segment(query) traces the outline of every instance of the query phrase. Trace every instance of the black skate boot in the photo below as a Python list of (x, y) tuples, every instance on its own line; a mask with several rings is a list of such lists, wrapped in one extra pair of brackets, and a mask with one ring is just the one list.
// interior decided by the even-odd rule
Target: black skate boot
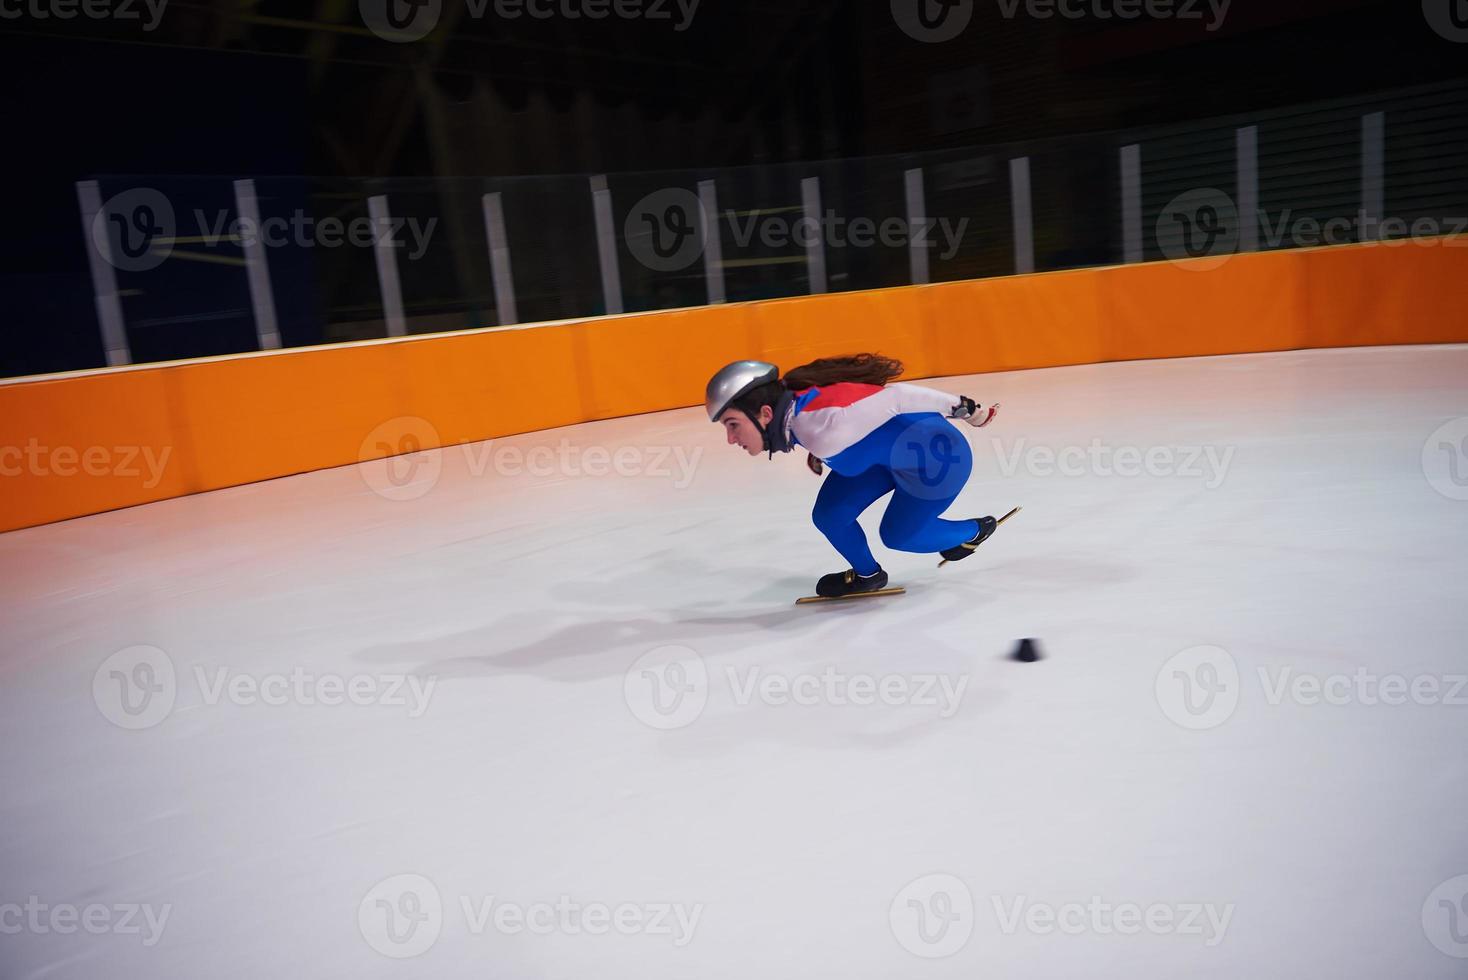
[(870, 576), (861, 576), (849, 569), (844, 572), (828, 574), (820, 579), (817, 586), (817, 595), (826, 598), (841, 598), (862, 593), (878, 591), (886, 588), (888, 583), (888, 574), (880, 568)]
[(993, 516), (978, 518), (979, 524), (979, 534), (971, 540), (940, 552), (946, 563), (962, 560), (972, 554), (974, 550), (992, 535), (999, 524)]

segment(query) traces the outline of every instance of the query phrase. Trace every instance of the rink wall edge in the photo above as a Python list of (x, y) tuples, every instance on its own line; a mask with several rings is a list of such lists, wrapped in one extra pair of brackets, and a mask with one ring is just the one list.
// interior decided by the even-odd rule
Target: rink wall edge
[(706, 377), (727, 361), (756, 356), (788, 367), (824, 355), (869, 349), (902, 358), (912, 379), (1127, 360), (1354, 346), (1468, 342), (1468, 237), (1208, 258), (786, 299), (566, 322), (525, 329), (494, 329), (107, 370), (0, 385), (0, 477), (5, 489), (0, 531), (426, 449), (603, 419), (701, 404)]

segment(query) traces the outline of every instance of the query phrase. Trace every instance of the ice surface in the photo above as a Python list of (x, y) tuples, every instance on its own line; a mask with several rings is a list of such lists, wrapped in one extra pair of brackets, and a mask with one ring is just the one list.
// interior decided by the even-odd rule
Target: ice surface
[[(905, 597), (796, 608), (821, 574), (845, 567), (808, 521), (818, 484), (799, 456), (751, 459), (728, 445), (697, 409), (597, 423), (195, 496), (0, 536), (0, 976), (7, 978), (565, 978), (1458, 977), (1468, 966), (1468, 868), (1468, 690), (1451, 690), (1468, 658), (1468, 474), (1454, 420), (1468, 415), (1468, 347), (1412, 347), (1125, 363), (928, 382), (1005, 407), (990, 429), (964, 429), (979, 462), (953, 516), (1022, 512), (963, 564), (877, 550)], [(823, 687), (826, 671), (916, 693), (924, 675), (956, 686), (897, 704), (850, 704)], [(131, 689), (139, 656), (176, 681), (173, 707)], [(812, 705), (745, 693), (750, 678), (801, 678)], [(1386, 674), (1421, 684), (1405, 704), (1368, 703)], [(360, 704), (315, 704), (320, 678), (358, 684)], [(1025, 665), (1005, 657), (1020, 637), (1038, 637), (1047, 658)], [(1115, 476), (1110, 455), (1130, 446), (1152, 473)], [(1343, 703), (1320, 703), (1288, 686), (1306, 674)], [(280, 705), (216, 686), (265, 682)], [(595, 936), (597, 903), (626, 918)], [(1048, 470), (1044, 450), (1066, 451), (1067, 474)], [(92, 906), (94, 934), (64, 917)], [(874, 541), (881, 503), (863, 519)]]

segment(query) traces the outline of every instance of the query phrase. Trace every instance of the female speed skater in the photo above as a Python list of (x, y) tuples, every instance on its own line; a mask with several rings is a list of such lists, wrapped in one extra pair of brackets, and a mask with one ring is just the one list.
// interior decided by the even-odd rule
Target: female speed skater
[(893, 494), (880, 523), (880, 538), (889, 549), (941, 555), (950, 562), (967, 557), (994, 532), (998, 522), (991, 516), (959, 521), (940, 518), (961, 491), (972, 471), (972, 456), (967, 440), (946, 420), (955, 419), (980, 428), (993, 420), (999, 405), (980, 406), (972, 399), (906, 383), (890, 383), (904, 371), (902, 363), (873, 353), (820, 359), (781, 375), (776, 365), (758, 361), (737, 361), (716, 372), (706, 388), (706, 407), (711, 421), (724, 425), (728, 442), (753, 455), (807, 449), (809, 467), (819, 476), (827, 465), (831, 470), (819, 492), (812, 515), (814, 523), (852, 567), (820, 578), (816, 590), (819, 597), (839, 598), (886, 589), (888, 576), (873, 556), (857, 517), (881, 497)]

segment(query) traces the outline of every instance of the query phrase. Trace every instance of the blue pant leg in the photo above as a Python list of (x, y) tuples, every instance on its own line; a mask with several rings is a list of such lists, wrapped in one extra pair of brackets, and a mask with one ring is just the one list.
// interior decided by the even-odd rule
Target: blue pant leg
[(831, 471), (820, 488), (811, 519), (859, 575), (873, 575), (880, 567), (871, 552), (864, 532), (857, 522), (858, 516), (881, 497), (893, 490), (895, 485), (890, 471), (880, 466), (875, 466), (852, 478)]
[(950, 507), (969, 479), (973, 465), (972, 452), (964, 436), (945, 419), (935, 415), (919, 418), (898, 435), (892, 454), (896, 490), (881, 523), (880, 530), (882, 542), (891, 549), (918, 553), (936, 553), (974, 538), (978, 533), (979, 523), (973, 519), (957, 521), (941, 519), (940, 515)]

